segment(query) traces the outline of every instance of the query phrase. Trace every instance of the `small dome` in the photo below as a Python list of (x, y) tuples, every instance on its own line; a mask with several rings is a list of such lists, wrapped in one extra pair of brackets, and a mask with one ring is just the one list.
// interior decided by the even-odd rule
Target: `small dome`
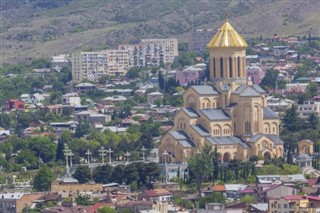
[(309, 155), (305, 154), (301, 154), (297, 156), (296, 161), (312, 161), (312, 159)]

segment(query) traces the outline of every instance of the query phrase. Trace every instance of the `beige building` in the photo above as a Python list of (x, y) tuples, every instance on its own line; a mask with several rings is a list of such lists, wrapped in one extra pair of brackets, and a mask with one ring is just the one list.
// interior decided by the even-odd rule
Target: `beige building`
[(103, 51), (87, 52), (79, 52), (71, 54), (72, 70), (72, 77), (74, 82), (80, 82), (85, 79), (92, 80), (96, 80), (105, 75), (125, 75), (129, 68), (132, 67), (129, 63), (130, 61), (129, 52), (125, 50), (101, 50)]
[(185, 162), (189, 157), (202, 150), (205, 145), (211, 146), (213, 151), (215, 146), (217, 147), (219, 159), (224, 162), (234, 159), (247, 160), (252, 156), (261, 156), (266, 158), (283, 157), (283, 142), (279, 137), (279, 128), (280, 120), (277, 114), (267, 106), (267, 102), (265, 96), (265, 91), (257, 85), (252, 85), (252, 82), (246, 78), (246, 52), (247, 44), (239, 34), (234, 30), (227, 20), (211, 40), (208, 45), (210, 56), (210, 82), (206, 85), (200, 85), (192, 86), (183, 93), (184, 106), (176, 115), (174, 119), (174, 126), (161, 138), (161, 142), (159, 148), (159, 154), (162, 162), (164, 162), (164, 156), (160, 154), (168, 151), (169, 155), (166, 158), (167, 162)]
[(299, 104), (297, 110), (298, 114), (299, 112), (299, 117), (302, 118), (306, 119), (307, 118), (312, 114), (314, 113), (316, 116), (320, 117), (320, 102), (312, 101), (306, 101), (302, 104)]

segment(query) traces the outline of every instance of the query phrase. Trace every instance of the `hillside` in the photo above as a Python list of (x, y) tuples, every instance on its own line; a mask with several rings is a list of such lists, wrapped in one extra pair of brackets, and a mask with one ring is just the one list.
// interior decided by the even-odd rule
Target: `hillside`
[(220, 0), (175, 0), (90, 0), (5, 0), (0, 2), (0, 32), (1, 50), (0, 54), (1, 64), (30, 60), (55, 54), (83, 50), (110, 48), (122, 43), (133, 43), (142, 38), (159, 37), (157, 38), (178, 37), (180, 41), (186, 41), (188, 34), (192, 29), (204, 27), (217, 28), (225, 18), (224, 14), (228, 12), (228, 18), (233, 25), (244, 37), (271, 36), (275, 33), (279, 35), (306, 35), (312, 27), (312, 34), (320, 37), (320, 30), (319, 26), (320, 14), (318, 10), (320, 6), (320, 1), (316, 0), (293, 1), (268, 0), (264, 1)]

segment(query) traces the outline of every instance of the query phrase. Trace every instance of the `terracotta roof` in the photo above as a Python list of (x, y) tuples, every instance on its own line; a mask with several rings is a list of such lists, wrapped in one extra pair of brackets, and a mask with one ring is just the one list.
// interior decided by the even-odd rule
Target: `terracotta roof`
[(302, 200), (307, 199), (307, 197), (298, 195), (286, 195), (288, 196), (284, 196), (282, 197), (286, 200)]
[(105, 206), (114, 207), (114, 204), (112, 203), (106, 203), (98, 202), (91, 206), (90, 207), (88, 210), (89, 213), (95, 213), (98, 209), (103, 207)]
[(214, 190), (217, 191), (226, 191), (226, 189), (225, 185), (216, 185), (215, 187), (214, 185)]

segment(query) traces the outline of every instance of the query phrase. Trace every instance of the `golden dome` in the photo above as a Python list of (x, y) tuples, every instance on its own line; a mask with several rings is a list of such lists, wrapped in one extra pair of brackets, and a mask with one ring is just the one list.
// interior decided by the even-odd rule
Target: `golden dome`
[(228, 21), (225, 21), (225, 22), (219, 30), (210, 41), (207, 46), (208, 48), (227, 47), (240, 47), (245, 48), (248, 46), (244, 39), (238, 34), (230, 24)]

